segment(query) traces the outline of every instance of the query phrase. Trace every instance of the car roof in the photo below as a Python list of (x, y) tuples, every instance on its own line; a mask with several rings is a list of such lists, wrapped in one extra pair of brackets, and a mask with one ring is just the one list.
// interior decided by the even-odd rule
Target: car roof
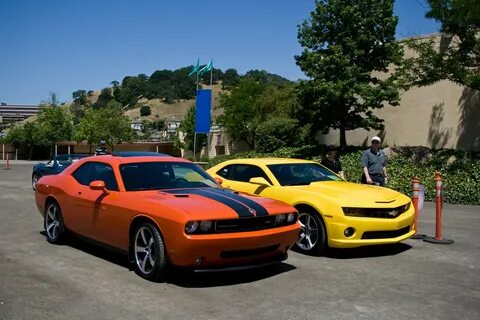
[(316, 163), (316, 162), (308, 160), (299, 159), (285, 158), (242, 158), (240, 159), (235, 159), (227, 161), (230, 164), (242, 164), (263, 165), (285, 164), (300, 163)]
[(190, 163), (190, 161), (185, 159), (164, 154), (160, 154), (152, 155), (154, 154), (142, 155), (137, 155), (131, 154), (127, 156), (120, 156), (116, 153), (112, 154), (100, 155), (82, 159), (82, 163), (89, 161), (100, 161), (112, 164), (124, 164), (128, 163), (149, 162), (181, 162)]
[(116, 152), (112, 153), (113, 156), (122, 157), (129, 157), (148, 156), (156, 157), (165, 156), (169, 156), (171, 155), (160, 153), (155, 152), (135, 151), (127, 151), (123, 152)]

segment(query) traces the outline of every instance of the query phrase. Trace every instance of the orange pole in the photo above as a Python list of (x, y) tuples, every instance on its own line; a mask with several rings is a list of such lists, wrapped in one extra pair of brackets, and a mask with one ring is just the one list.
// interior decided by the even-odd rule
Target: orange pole
[(440, 172), (437, 171), (435, 174), (435, 178), (436, 198), (436, 224), (435, 239), (438, 240), (442, 240), (442, 205), (443, 201), (442, 196), (443, 198), (442, 189), (442, 180)]
[(7, 153), (6, 164), (6, 165), (4, 169), (6, 170), (10, 170), (9, 156)]
[(418, 229), (417, 226), (418, 217), (419, 211), (419, 196), (420, 190), (419, 186), (420, 184), (420, 180), (416, 177), (415, 177), (411, 180), (412, 184), (412, 203), (414, 207), (415, 212), (414, 215), (414, 224), (413, 229), (415, 230), (415, 234), (416, 234)]

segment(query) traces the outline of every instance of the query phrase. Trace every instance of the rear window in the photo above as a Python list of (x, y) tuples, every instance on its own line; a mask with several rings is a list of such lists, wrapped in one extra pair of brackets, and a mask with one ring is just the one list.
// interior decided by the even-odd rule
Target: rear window
[(218, 187), (217, 183), (202, 169), (193, 163), (171, 162), (141, 162), (120, 165), (120, 172), (126, 191), (156, 190), (161, 189), (191, 188), (202, 187)]

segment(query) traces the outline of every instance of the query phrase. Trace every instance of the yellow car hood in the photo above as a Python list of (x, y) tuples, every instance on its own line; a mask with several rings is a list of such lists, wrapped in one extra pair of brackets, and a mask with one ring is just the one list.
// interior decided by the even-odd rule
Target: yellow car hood
[(326, 198), (330, 201), (337, 203), (343, 207), (394, 207), (398, 205), (402, 205), (408, 202), (409, 198), (402, 194), (392, 189), (369, 185), (338, 181), (324, 181), (322, 182), (314, 182), (306, 186), (296, 186), (290, 188), (294, 188), (298, 191), (299, 189), (310, 193), (314, 193)]

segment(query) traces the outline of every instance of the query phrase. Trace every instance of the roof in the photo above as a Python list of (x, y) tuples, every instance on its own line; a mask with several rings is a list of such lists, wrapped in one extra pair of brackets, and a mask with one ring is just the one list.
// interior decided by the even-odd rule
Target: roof
[(235, 159), (227, 161), (225, 162), (232, 163), (238, 163), (262, 165), (282, 164), (295, 163), (316, 163), (313, 161), (300, 159), (284, 158), (243, 158), (241, 159)]

